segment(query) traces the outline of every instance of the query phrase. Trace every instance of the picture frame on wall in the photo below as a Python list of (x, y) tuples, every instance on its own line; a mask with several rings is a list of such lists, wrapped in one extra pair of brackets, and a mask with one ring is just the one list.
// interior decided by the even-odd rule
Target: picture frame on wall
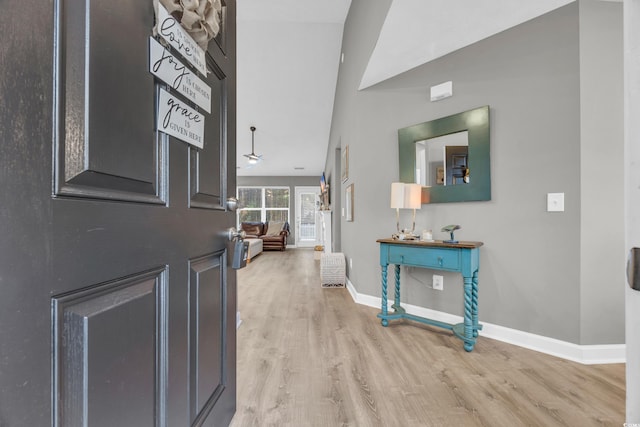
[(350, 222), (354, 222), (354, 215), (353, 210), (354, 204), (354, 185), (353, 183), (346, 187), (345, 194), (345, 220)]
[(445, 172), (444, 167), (444, 166), (437, 166), (436, 169), (436, 175), (435, 179), (436, 185), (444, 185)]
[(341, 158), (341, 169), (342, 177), (341, 175), (342, 181), (343, 183), (347, 181), (348, 180), (349, 172), (349, 147), (347, 144), (342, 151)]

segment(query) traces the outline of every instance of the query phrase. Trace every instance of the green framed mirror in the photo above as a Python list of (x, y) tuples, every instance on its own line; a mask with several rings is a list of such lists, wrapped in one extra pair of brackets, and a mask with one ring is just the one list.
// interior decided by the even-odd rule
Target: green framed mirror
[(489, 106), (484, 106), (475, 109), (403, 128), (398, 130), (400, 182), (423, 184), (422, 195), (422, 203), (433, 203), (479, 201), (491, 200)]

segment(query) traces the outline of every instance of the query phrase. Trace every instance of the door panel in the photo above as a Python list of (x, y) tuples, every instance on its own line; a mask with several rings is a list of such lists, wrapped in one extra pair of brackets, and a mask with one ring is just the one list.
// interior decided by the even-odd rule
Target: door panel
[(124, 426), (143, 425), (163, 414), (163, 403), (158, 392), (166, 387), (166, 314), (161, 304), (166, 301), (165, 268), (155, 270), (105, 284), (81, 290), (53, 299), (54, 328), (54, 385), (53, 398), (56, 423), (62, 426), (79, 425), (102, 426), (120, 425)]
[(116, 2), (91, 2), (91, 8), (88, 0), (59, 0), (57, 21), (58, 43), (55, 59), (57, 64), (56, 101), (55, 117), (57, 121), (55, 160), (56, 173), (55, 195), (71, 196), (165, 204), (166, 147), (161, 136), (154, 131), (154, 110), (148, 101), (154, 98), (154, 80), (141, 71), (147, 67), (147, 38), (154, 21), (154, 14), (148, 3), (120, 0)]
[[(212, 87), (212, 112), (207, 114), (148, 72), (148, 44), (154, 22), (153, 1), (133, 2), (126, 0), (25, 0), (15, 14), (0, 14), (0, 99), (0, 251), (0, 426), (153, 426), (228, 425), (235, 410), (235, 351), (236, 275), (230, 264), (226, 230), (235, 224), (235, 214), (225, 209), (226, 196), (235, 192), (235, 1), (224, 1), (224, 34), (210, 42), (206, 61), (212, 73), (199, 77)], [(160, 86), (205, 116), (204, 148), (198, 150), (177, 139), (155, 131), (158, 93)]]
[(201, 416), (206, 404), (223, 385), (222, 377), (224, 354), (218, 344), (222, 339), (225, 316), (223, 303), (224, 299), (222, 283), (222, 277), (223, 253), (216, 253), (191, 262), (190, 288), (190, 321), (192, 326), (190, 330), (190, 389), (192, 406), (191, 411), (193, 420)]
[(446, 162), (445, 166), (446, 174), (446, 178), (445, 185), (456, 185), (465, 183), (464, 179), (468, 161), (468, 146), (445, 146), (445, 156)]
[[(218, 168), (222, 171), (226, 171), (226, 163), (224, 155), (224, 146), (226, 126), (225, 108), (227, 100), (226, 79), (221, 70), (216, 67), (212, 60), (208, 60), (208, 67), (213, 70), (205, 81), (211, 88), (212, 101), (211, 108), (211, 113), (205, 124), (205, 135), (212, 136), (206, 139), (209, 143), (206, 150), (200, 150), (190, 146), (190, 181), (191, 197), (190, 202), (192, 207), (215, 209), (224, 209), (224, 201), (222, 197), (223, 192), (221, 174), (210, 174), (211, 166)], [(210, 143), (217, 140), (220, 144)]]

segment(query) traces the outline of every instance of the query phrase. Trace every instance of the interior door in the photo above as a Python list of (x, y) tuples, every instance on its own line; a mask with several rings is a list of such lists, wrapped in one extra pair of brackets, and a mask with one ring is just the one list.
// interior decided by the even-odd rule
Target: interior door
[[(225, 231), (234, 225), (234, 213), (227, 211), (226, 196), (235, 194), (235, 0), (223, 0), (221, 33), (209, 43), (205, 56), (207, 72), (203, 74), (173, 47), (165, 47), (168, 55), (210, 89), (209, 111), (149, 72), (149, 55), (155, 17), (153, 0), (26, 0), (11, 12), (0, 16), (0, 222), (0, 426), (156, 426), (227, 425), (235, 410), (235, 349), (236, 275), (229, 267), (231, 246)], [(162, 92), (189, 109), (173, 109), (173, 114), (199, 116), (204, 134), (201, 148), (157, 130)]]
[(446, 172), (446, 185), (451, 185), (464, 184), (467, 170), (468, 156), (468, 147), (464, 146), (445, 146)]
[(319, 238), (319, 226), (317, 222), (317, 216), (320, 191), (319, 187), (295, 187), (296, 207), (296, 247), (312, 247), (318, 244)]

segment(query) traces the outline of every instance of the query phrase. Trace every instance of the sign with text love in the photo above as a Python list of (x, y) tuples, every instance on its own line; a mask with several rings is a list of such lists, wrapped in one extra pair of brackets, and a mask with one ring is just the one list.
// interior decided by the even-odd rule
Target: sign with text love
[(205, 76), (207, 75), (205, 56), (205, 52), (181, 26), (179, 22), (175, 20), (161, 4), (158, 4), (158, 24), (157, 26), (158, 34), (174, 48), (188, 61)]
[(160, 131), (175, 137), (199, 148), (203, 148), (204, 144), (204, 125), (205, 119), (200, 113), (186, 105), (185, 103), (165, 90), (160, 88), (158, 102), (157, 129)]
[(211, 88), (194, 73), (190, 71), (179, 59), (174, 56), (163, 46), (153, 38), (149, 38), (149, 71), (161, 80), (169, 85), (209, 113), (211, 112)]

